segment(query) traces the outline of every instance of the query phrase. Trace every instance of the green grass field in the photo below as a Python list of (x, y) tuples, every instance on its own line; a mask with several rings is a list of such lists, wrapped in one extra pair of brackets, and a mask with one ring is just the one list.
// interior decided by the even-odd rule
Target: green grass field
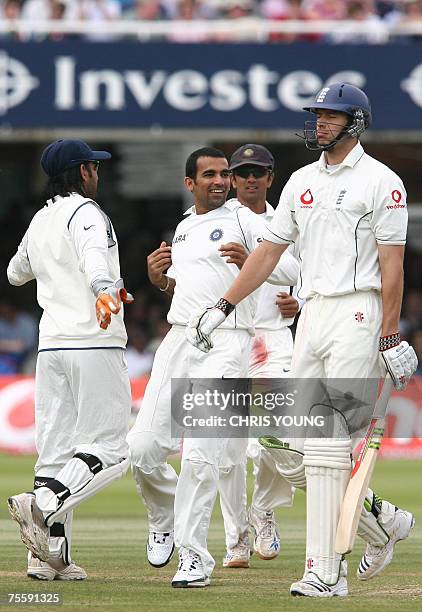
[[(110, 611), (189, 610), (248, 611), (277, 609), (292, 610), (390, 610), (422, 610), (422, 462), (403, 461), (378, 463), (373, 484), (378, 493), (415, 514), (416, 526), (408, 540), (398, 544), (393, 561), (383, 575), (368, 582), (359, 582), (354, 576), (364, 543), (359, 541), (353, 554), (349, 556), (349, 597), (317, 600), (291, 597), (288, 592), (291, 582), (302, 575), (304, 559), (305, 527), (305, 498), (301, 492), (297, 492), (294, 507), (277, 511), (282, 537), (282, 552), (276, 560), (264, 562), (253, 556), (250, 569), (223, 569), (220, 564), (225, 550), (222, 520), (218, 503), (215, 509), (209, 536), (209, 549), (217, 561), (210, 586), (206, 589), (171, 589), (170, 582), (177, 565), (176, 555), (166, 568), (154, 569), (146, 562), (145, 546), (147, 527), (145, 508), (137, 496), (130, 474), (76, 510), (74, 523), (73, 558), (88, 572), (88, 580), (77, 583), (33, 581), (26, 577), (26, 550), (19, 540), (17, 525), (9, 518), (6, 506), (7, 495), (31, 489), (33, 457), (0, 456), (0, 602), (10, 592), (35, 593), (60, 593), (63, 603), (59, 609), (64, 611), (91, 609)], [(28, 606), (19, 606), (27, 610), (48, 609), (48, 605)], [(5, 609), (18, 606), (4, 605)]]

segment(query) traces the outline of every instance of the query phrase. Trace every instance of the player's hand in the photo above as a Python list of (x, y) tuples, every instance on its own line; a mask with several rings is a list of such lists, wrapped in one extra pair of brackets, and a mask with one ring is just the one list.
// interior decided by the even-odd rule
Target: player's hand
[(162, 241), (158, 249), (152, 252), (147, 258), (147, 262), (148, 276), (151, 283), (155, 286), (162, 289), (165, 287), (167, 280), (164, 276), (164, 272), (170, 267), (172, 262), (171, 257), (171, 246), (167, 246), (166, 242)]
[(413, 374), (417, 370), (418, 360), (415, 351), (406, 341), (401, 341), (397, 346), (384, 350), (380, 350), (380, 359), (382, 366), (384, 366), (390, 375), (397, 390), (404, 390)]
[(299, 304), (296, 298), (292, 296), (285, 292), (278, 292), (277, 295), (276, 304), (279, 310), (282, 317), (286, 319), (295, 317), (299, 310)]
[(128, 304), (132, 303), (134, 300), (133, 296), (124, 288), (123, 279), (119, 279), (114, 283), (101, 289), (97, 297), (96, 304), (96, 315), (99, 326), (103, 329), (107, 329), (111, 321), (111, 315), (119, 313), (122, 302)]
[(207, 309), (199, 315), (193, 315), (189, 321), (186, 330), (186, 339), (194, 346), (205, 353), (208, 353), (213, 346), (211, 339), (211, 333), (216, 328), (225, 320), (226, 316), (219, 308), (213, 307)]
[(232, 242), (219, 246), (219, 250), (222, 257), (227, 257), (226, 262), (236, 264), (239, 269), (241, 269), (246, 260), (248, 255), (243, 245), (233, 242)]

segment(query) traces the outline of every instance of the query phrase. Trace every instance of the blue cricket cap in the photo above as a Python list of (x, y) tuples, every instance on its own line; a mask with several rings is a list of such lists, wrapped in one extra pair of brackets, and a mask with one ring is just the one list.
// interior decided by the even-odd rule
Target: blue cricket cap
[(49, 177), (53, 177), (57, 176), (66, 170), (76, 166), (87, 161), (98, 161), (111, 158), (111, 154), (106, 151), (96, 151), (91, 149), (88, 144), (81, 140), (63, 139), (49, 144), (43, 151), (40, 162), (44, 171)]

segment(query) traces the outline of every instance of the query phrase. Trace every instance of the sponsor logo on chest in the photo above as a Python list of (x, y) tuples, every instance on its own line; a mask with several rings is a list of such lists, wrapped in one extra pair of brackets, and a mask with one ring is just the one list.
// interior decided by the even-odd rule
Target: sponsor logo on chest
[(312, 203), (313, 205), (314, 199), (312, 193), (310, 189), (308, 189), (300, 196), (301, 208), (312, 208)]
[(174, 238), (172, 242), (173, 245), (177, 244), (186, 240), (186, 238), (187, 234), (180, 234)]

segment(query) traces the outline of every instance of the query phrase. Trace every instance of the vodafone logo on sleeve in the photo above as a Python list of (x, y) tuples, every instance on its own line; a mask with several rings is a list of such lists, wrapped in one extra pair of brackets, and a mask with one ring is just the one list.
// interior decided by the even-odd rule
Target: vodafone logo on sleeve
[(300, 197), (301, 204), (301, 208), (312, 208), (312, 206), (314, 199), (310, 189), (307, 189)]
[(387, 209), (406, 208), (406, 204), (402, 201), (402, 195), (400, 191), (396, 189), (391, 192), (391, 197), (394, 203), (395, 204), (387, 204)]

